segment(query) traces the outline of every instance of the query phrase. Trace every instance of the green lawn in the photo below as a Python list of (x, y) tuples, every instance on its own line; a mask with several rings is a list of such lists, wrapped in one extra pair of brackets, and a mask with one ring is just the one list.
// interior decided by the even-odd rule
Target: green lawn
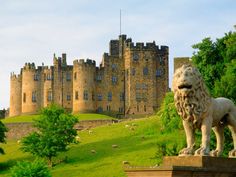
[(34, 120), (32, 119), (36, 119), (40, 116), (38, 115), (23, 115), (19, 116), (11, 117), (4, 119), (0, 120), (4, 123), (11, 123), (26, 122), (31, 122)]
[(90, 120), (105, 119), (114, 119), (114, 118), (107, 115), (102, 114), (88, 113), (84, 113), (80, 114), (75, 114), (75, 116), (77, 116), (79, 120)]
[[(2, 120), (3, 123), (9, 123), (26, 122), (32, 122), (34, 118), (35, 119), (36, 119), (40, 116), (38, 115), (22, 115), (20, 116), (10, 117)], [(106, 119), (113, 119), (115, 118), (105, 115), (101, 114), (89, 113), (85, 113), (81, 114), (75, 114), (76, 118), (77, 116), (79, 120), (89, 120)]]
[[(169, 134), (161, 134), (160, 129), (160, 124), (158, 118), (152, 117), (153, 118), (148, 118), (123, 122), (99, 127), (92, 129), (92, 133), (87, 130), (79, 132), (79, 135), (81, 140), (80, 144), (72, 145), (69, 151), (59, 156), (56, 160), (63, 159), (67, 156), (67, 161), (58, 164), (51, 169), (53, 176), (58, 177), (64, 176), (73, 177), (124, 177), (126, 176), (123, 170), (123, 161), (129, 161), (131, 165), (144, 166), (153, 166), (157, 163), (157, 159), (155, 158), (157, 149), (157, 144), (164, 141), (170, 143), (168, 144), (182, 142), (184, 136), (183, 132), (176, 131)], [(1, 146), (6, 150), (6, 154), (0, 157), (0, 176), (10, 176), (9, 169), (17, 160), (31, 160), (33, 159), (31, 155), (22, 153), (19, 149), (20, 145), (13, 141), (11, 141)], [(117, 145), (117, 148), (112, 148), (112, 145)], [(97, 151), (92, 154), (91, 150)]]

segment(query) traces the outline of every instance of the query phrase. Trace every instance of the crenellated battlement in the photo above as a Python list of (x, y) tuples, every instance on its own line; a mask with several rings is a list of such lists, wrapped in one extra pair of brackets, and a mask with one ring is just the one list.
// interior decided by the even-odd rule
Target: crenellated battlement
[(14, 79), (18, 80), (16, 79), (21, 79), (22, 75), (20, 74), (16, 74), (13, 72), (11, 72), (10, 77), (12, 80)]
[(24, 68), (23, 66), (23, 70), (36, 70), (36, 68), (35, 63), (25, 63)]
[(96, 61), (95, 60), (87, 59), (86, 58), (86, 62), (84, 59), (80, 59), (78, 60), (74, 60), (73, 63), (74, 66), (91, 67), (96, 67)]
[(148, 43), (139, 42), (135, 43), (131, 42), (127, 42), (125, 43), (125, 47), (131, 50), (156, 50), (160, 52), (168, 52), (169, 49), (168, 46), (162, 46), (162, 45), (160, 46), (156, 45), (155, 41), (151, 42), (146, 42)]

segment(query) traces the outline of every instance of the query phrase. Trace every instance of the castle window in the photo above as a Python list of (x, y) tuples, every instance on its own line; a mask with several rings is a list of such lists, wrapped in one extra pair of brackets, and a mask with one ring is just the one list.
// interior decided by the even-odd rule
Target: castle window
[(113, 71), (117, 69), (117, 64), (112, 64), (111, 66)]
[(143, 75), (148, 75), (148, 69), (149, 68), (145, 67), (143, 69)]
[(51, 80), (52, 78), (51, 79), (51, 74), (47, 74), (46, 77), (47, 80)]
[(108, 101), (112, 101), (112, 93), (110, 92), (108, 92)]
[(102, 94), (98, 94), (97, 97), (98, 101), (102, 101)]
[(36, 102), (36, 91), (33, 91), (32, 94), (32, 102)]
[(133, 61), (138, 61), (139, 59), (139, 54), (137, 53), (133, 53)]
[(95, 99), (94, 92), (92, 92), (92, 101), (96, 100)]
[(119, 113), (123, 113), (123, 107), (120, 107), (119, 109)]
[(75, 100), (78, 100), (79, 98), (79, 96), (78, 91), (75, 91)]
[(39, 79), (39, 75), (38, 74), (34, 74), (34, 81), (38, 81)]
[(67, 94), (67, 101), (71, 101), (71, 95), (69, 94)]
[(144, 105), (144, 112), (146, 112), (146, 105)]
[(124, 92), (121, 92), (120, 95), (120, 101), (124, 101)]
[(156, 72), (156, 77), (161, 77), (162, 73), (162, 70), (161, 69), (157, 69)]
[(98, 107), (97, 112), (99, 113), (103, 112), (103, 108), (102, 107)]
[(164, 61), (163, 57), (161, 55), (159, 58), (160, 65), (164, 65), (165, 64)]
[(139, 105), (137, 105), (137, 112), (139, 112)]
[(48, 91), (47, 95), (48, 93), (47, 98), (48, 101), (52, 101), (52, 91)]
[(136, 70), (135, 72), (135, 68), (132, 68), (131, 73), (134, 77)]
[(25, 104), (26, 100), (26, 93), (23, 93), (23, 101)]
[(110, 105), (107, 105), (107, 111), (110, 111), (111, 109)]
[(66, 79), (67, 81), (71, 81), (71, 75), (68, 71), (66, 74)]
[(116, 84), (118, 80), (116, 76), (112, 76), (112, 84)]
[(136, 101), (138, 101), (138, 102), (142, 100), (142, 95), (140, 93), (136, 93)]
[(88, 91), (86, 89), (84, 92), (84, 100), (88, 100)]
[(101, 81), (102, 80), (102, 76), (101, 75), (97, 75), (96, 77), (96, 81)]
[(78, 79), (77, 78), (77, 72), (75, 72), (74, 75), (74, 80)]
[(142, 84), (137, 83), (136, 86), (136, 90), (140, 90), (142, 88)]

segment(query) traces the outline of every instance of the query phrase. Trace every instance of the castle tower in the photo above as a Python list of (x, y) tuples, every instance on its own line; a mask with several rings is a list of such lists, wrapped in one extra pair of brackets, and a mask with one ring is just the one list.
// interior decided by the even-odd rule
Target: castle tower
[(73, 64), (73, 111), (74, 113), (79, 112), (94, 112), (95, 110), (95, 83), (94, 81), (95, 77), (96, 65), (95, 61), (94, 61), (87, 59), (86, 62), (82, 59), (80, 60), (75, 60)]
[(41, 81), (42, 85), (42, 107), (46, 107), (50, 105), (53, 101), (53, 90), (52, 85), (53, 79), (52, 81), (53, 75), (53, 67), (42, 66), (41, 79), (42, 77)]
[(21, 114), (22, 106), (22, 79), (21, 75), (16, 75), (13, 73), (12, 72), (10, 79), (10, 106), (9, 115), (10, 117), (15, 116), (17, 116)]
[(36, 69), (34, 63), (26, 63), (22, 71), (22, 114), (26, 114), (31, 113), (29, 114), (35, 113), (39, 110), (41, 103), (41, 98), (39, 82), (40, 78), (39, 77), (40, 75)]
[(187, 64), (192, 64), (191, 61), (190, 57), (175, 57), (174, 60), (174, 71), (175, 73), (176, 69), (180, 68), (182, 65)]
[(158, 46), (156, 46), (155, 42), (151, 43), (146, 43), (146, 45), (143, 43), (138, 43), (134, 44), (130, 39), (125, 42), (124, 56), (125, 66), (124, 64), (126, 74), (125, 77), (125, 106), (126, 114), (152, 114), (160, 105), (168, 89), (168, 47), (162, 46), (160, 50)]

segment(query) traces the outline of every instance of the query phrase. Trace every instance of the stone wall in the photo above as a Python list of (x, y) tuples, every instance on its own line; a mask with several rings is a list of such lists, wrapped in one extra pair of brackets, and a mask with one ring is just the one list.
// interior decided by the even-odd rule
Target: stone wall
[(15, 75), (11, 76), (10, 116), (14, 116), (22, 114), (31, 114), (36, 113), (42, 108), (52, 103), (57, 104), (74, 113), (81, 112), (105, 112), (130, 115), (137, 114), (153, 114), (159, 107), (168, 89), (168, 62), (169, 48), (166, 46), (159, 46), (154, 43), (133, 43), (131, 38), (126, 38), (126, 35), (120, 35), (118, 40), (111, 40), (110, 47), (110, 53), (104, 53), (101, 65), (97, 68), (95, 61), (88, 59), (86, 61), (82, 59), (78, 60), (74, 60), (73, 65), (67, 65), (66, 58), (66, 54), (62, 54), (62, 57), (57, 57), (54, 53), (53, 66), (48, 67), (43, 65), (36, 67), (34, 63), (26, 63), (19, 76)]
[[(8, 129), (7, 135), (7, 139), (11, 139), (18, 140), (27, 135), (33, 131), (36, 131), (36, 128), (33, 127), (32, 123), (28, 123), (24, 122), (26, 123), (7, 123), (6, 126)], [(105, 125), (115, 123), (118, 121), (116, 120), (88, 120), (84, 121), (80, 121), (77, 125), (76, 123), (75, 127), (78, 130), (88, 129), (103, 125)]]

